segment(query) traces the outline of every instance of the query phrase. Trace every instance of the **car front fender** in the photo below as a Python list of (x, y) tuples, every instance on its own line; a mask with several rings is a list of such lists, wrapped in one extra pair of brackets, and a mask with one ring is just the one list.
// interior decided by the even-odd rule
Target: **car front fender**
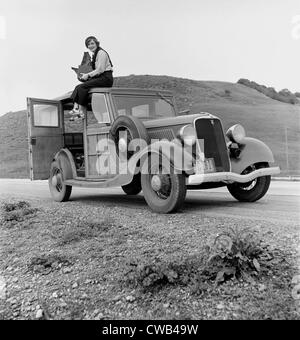
[(161, 140), (156, 142), (149, 145), (139, 152), (133, 155), (129, 161), (129, 167), (130, 171), (134, 171), (137, 172), (136, 169), (140, 169), (138, 165), (139, 161), (143, 161), (148, 155), (155, 154), (161, 154), (165, 157), (170, 160), (170, 162), (176, 171), (181, 172), (185, 172), (189, 174), (194, 172), (193, 159), (192, 154), (188, 152), (178, 143), (165, 140)]
[(241, 152), (238, 158), (230, 157), (231, 163), (231, 171), (235, 173), (240, 174), (248, 167), (256, 163), (260, 163), (265, 162), (270, 163), (274, 163), (274, 159), (273, 154), (269, 147), (261, 141), (250, 137), (246, 137), (243, 142), (243, 144), (241, 147)]

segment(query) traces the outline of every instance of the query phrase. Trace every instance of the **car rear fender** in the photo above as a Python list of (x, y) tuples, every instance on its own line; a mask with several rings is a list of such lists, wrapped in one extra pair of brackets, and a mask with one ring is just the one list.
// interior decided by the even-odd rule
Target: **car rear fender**
[(54, 156), (54, 160), (58, 162), (62, 171), (63, 176), (63, 180), (67, 180), (76, 178), (77, 176), (76, 169), (73, 157), (70, 151), (66, 149), (62, 149)]
[(231, 163), (231, 168), (234, 173), (240, 174), (248, 167), (253, 164), (265, 162), (270, 163), (274, 163), (274, 159), (273, 154), (269, 147), (261, 141), (250, 137), (246, 137), (243, 142), (243, 144), (241, 147), (241, 153), (239, 158), (230, 157)]

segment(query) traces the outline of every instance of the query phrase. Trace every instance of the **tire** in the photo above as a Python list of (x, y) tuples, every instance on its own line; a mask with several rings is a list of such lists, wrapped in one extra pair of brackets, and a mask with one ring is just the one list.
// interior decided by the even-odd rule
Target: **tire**
[[(114, 142), (116, 146), (117, 151), (117, 155), (121, 158), (121, 153), (119, 149), (119, 133), (125, 130), (128, 134), (127, 143), (134, 139), (141, 139), (145, 141), (148, 146), (150, 142), (150, 138), (146, 129), (144, 125), (138, 118), (131, 116), (126, 116), (122, 115), (117, 118), (113, 123), (111, 127), (110, 133), (110, 137)], [(133, 155), (133, 152), (129, 152), (127, 147), (127, 160)]]
[(48, 182), (51, 195), (54, 200), (55, 201), (60, 202), (64, 202), (69, 200), (72, 190), (72, 186), (69, 186), (62, 183), (63, 178), (63, 174), (58, 162), (57, 161), (53, 161), (51, 165), (50, 172), (50, 176)]
[(141, 177), (140, 173), (136, 175), (135, 175), (131, 183), (127, 184), (129, 185), (122, 186), (122, 189), (125, 193), (126, 194), (130, 196), (137, 195), (141, 192), (142, 189), (141, 184)]
[[(234, 183), (227, 186), (230, 193), (234, 198), (241, 202), (255, 202), (259, 200), (264, 197), (268, 190), (270, 185), (271, 180), (271, 176), (262, 176), (264, 177), (259, 177), (252, 181), (247, 183)], [(246, 174), (258, 169), (270, 167), (268, 163), (258, 163), (247, 168), (242, 174)]]
[[(145, 199), (148, 205), (154, 212), (166, 214), (178, 211), (183, 205), (186, 195), (186, 178), (184, 174), (176, 174), (171, 165), (170, 174), (162, 174), (162, 172), (163, 162), (166, 162), (166, 164), (170, 164), (170, 161), (166, 159), (162, 162), (161, 159), (164, 157), (154, 157), (154, 161), (151, 157), (151, 162), (149, 157), (147, 166), (148, 170), (146, 174), (144, 170), (141, 176), (141, 184), (144, 196)], [(160, 182), (163, 183), (160, 189), (154, 188), (152, 182), (155, 176), (160, 178)]]
[[(145, 141), (148, 146), (150, 142), (150, 138), (146, 129), (144, 125), (138, 118), (131, 116), (119, 116), (112, 125), (110, 132), (110, 137), (114, 142), (116, 146), (117, 156), (122, 160), (129, 160), (133, 156), (134, 152), (128, 151), (128, 146), (131, 140), (136, 139), (141, 139)], [(141, 176), (139, 172), (134, 174), (132, 182), (122, 187), (123, 191), (128, 195), (136, 195), (140, 193), (142, 189), (141, 184)], [(128, 134), (127, 139), (127, 150), (123, 155), (119, 148), (119, 132), (126, 130)]]

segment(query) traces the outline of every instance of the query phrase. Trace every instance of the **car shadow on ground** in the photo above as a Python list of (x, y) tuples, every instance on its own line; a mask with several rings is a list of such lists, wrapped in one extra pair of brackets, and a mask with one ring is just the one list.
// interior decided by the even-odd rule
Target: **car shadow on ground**
[[(136, 209), (147, 209), (148, 207), (146, 202), (142, 194), (134, 196), (128, 196), (121, 194), (99, 194), (85, 195), (75, 194), (77, 195), (71, 196), (70, 201), (84, 203), (82, 204), (93, 205), (102, 204), (108, 206), (115, 206), (126, 207)], [(246, 205), (243, 203), (238, 202), (229, 196), (227, 197), (216, 194), (211, 194), (203, 193), (199, 193), (196, 198), (194, 193), (193, 196), (188, 195), (185, 201), (182, 211), (187, 211), (191, 212), (199, 210), (201, 207), (201, 210), (210, 210), (218, 208), (226, 208), (235, 207), (239, 205)]]
[(128, 196), (120, 194), (95, 194), (80, 196), (80, 194), (75, 195), (77, 196), (71, 196), (70, 201), (77, 202), (81, 202), (87, 204), (98, 204), (100, 203), (106, 205), (113, 206), (119, 206), (117, 205), (135, 208), (142, 208), (147, 206), (143, 196), (144, 195)]
[(186, 201), (184, 206), (186, 210), (191, 211), (199, 209), (201, 206), (201, 209), (210, 210), (217, 208), (224, 208), (235, 207), (239, 205), (243, 205), (243, 203), (237, 201), (229, 197), (225, 197), (209, 196), (209, 197), (202, 195), (204, 196), (194, 197), (187, 197)]

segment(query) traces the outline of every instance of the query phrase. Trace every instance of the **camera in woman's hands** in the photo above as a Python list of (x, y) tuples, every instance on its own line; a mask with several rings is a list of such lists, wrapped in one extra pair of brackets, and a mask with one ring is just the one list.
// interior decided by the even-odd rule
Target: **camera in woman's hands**
[(77, 68), (72, 67), (72, 68), (77, 74), (77, 79), (82, 82), (85, 82), (86, 80), (81, 79), (81, 75), (84, 74), (88, 73), (92, 71), (93, 71), (93, 69), (90, 56), (88, 52), (85, 52), (83, 57), (81, 65), (77, 66), (79, 67)]

